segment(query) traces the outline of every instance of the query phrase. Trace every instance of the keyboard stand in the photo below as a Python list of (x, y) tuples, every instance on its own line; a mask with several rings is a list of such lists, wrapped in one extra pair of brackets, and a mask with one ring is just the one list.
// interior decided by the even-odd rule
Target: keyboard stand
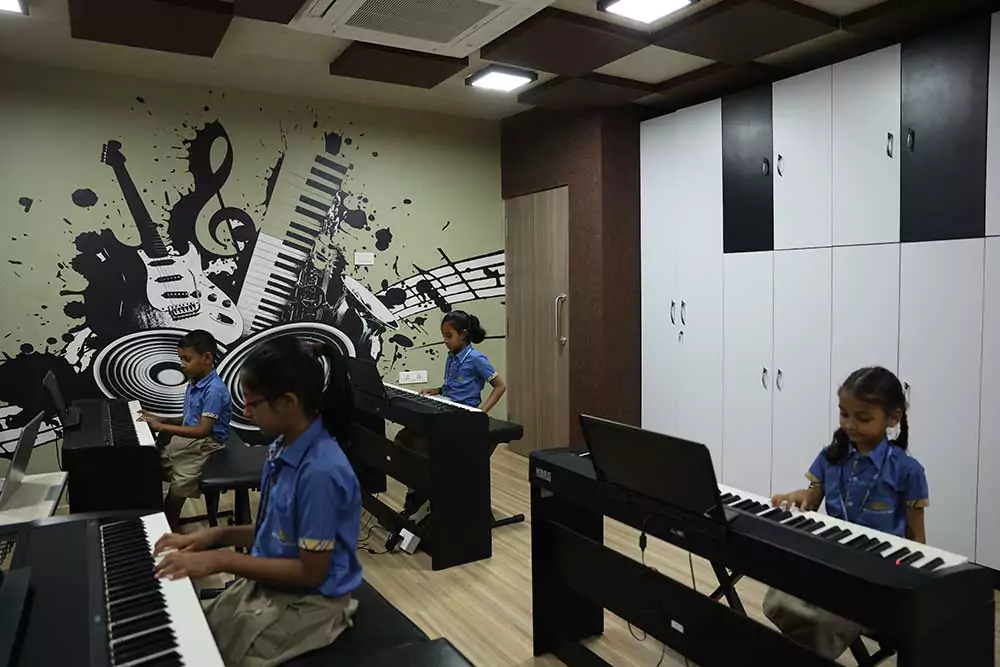
[(709, 597), (713, 600), (720, 601), (724, 596), (730, 608), (746, 616), (746, 613), (735, 587), (736, 584), (741, 580), (743, 575), (731, 573), (725, 566), (714, 561), (711, 563), (720, 585), (716, 589)]

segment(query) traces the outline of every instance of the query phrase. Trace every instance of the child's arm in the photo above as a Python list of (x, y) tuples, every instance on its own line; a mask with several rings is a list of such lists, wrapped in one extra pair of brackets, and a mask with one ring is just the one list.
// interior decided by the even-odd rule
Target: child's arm
[(506, 392), (506, 385), (502, 378), (497, 374), (495, 374), (489, 382), (493, 389), (487, 399), (483, 404), (481, 409), (485, 412), (489, 412)]
[(159, 538), (154, 547), (154, 555), (166, 550), (189, 551), (194, 552), (223, 547), (248, 547), (252, 546), (255, 531), (253, 525), (238, 525), (236, 526), (222, 526), (200, 530), (194, 533), (184, 534), (169, 533)]
[(175, 551), (167, 554), (157, 566), (157, 576), (169, 579), (200, 578), (223, 572), (229, 573), (255, 581), (262, 581), (283, 587), (313, 589), (319, 587), (326, 578), (333, 551), (316, 552), (299, 549), (299, 558), (263, 558), (225, 550), (203, 551)]
[(906, 507), (906, 537), (911, 540), (921, 543), (926, 543), (926, 538), (924, 516), (924, 511), (923, 507)]
[(148, 415), (141, 415), (138, 421), (144, 421), (148, 423), (152, 429), (156, 431), (189, 438), (204, 438), (211, 435), (216, 419), (205, 415), (201, 416), (198, 424), (193, 426), (185, 426), (168, 423), (154, 416)]

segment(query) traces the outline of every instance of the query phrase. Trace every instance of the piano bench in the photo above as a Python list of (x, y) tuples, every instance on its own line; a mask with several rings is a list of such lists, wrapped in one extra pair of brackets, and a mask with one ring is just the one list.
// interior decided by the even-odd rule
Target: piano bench
[[(878, 637), (867, 632), (862, 632), (863, 636), (859, 636), (849, 647), (851, 653), (857, 663), (858, 667), (875, 667), (896, 654), (895, 649), (882, 644)], [(873, 654), (869, 654), (868, 649), (863, 640), (864, 636), (880, 644), (878, 650)]]
[[(489, 427), (490, 458), (500, 444), (508, 444), (513, 441), (520, 440), (523, 436), (523, 425), (497, 419), (489, 418)], [(492, 521), (491, 529), (495, 529), (524, 522), (525, 514), (519, 514), (497, 519), (495, 513), (491, 512)]]
[(219, 514), (218, 510), (221, 493), (230, 490), (235, 491), (235, 507), (233, 522), (237, 525), (246, 525), (252, 523), (249, 492), (259, 487), (261, 475), (267, 456), (267, 447), (248, 447), (238, 436), (232, 434), (224, 448), (212, 454), (206, 462), (202, 472), (200, 487), (205, 499), (208, 523), (214, 527), (218, 525)]
[[(303, 655), (285, 663), (285, 667), (318, 667), (354, 665), (367, 665), (376, 654), (428, 642), (428, 636), (365, 581), (352, 595), (359, 602), (352, 627), (348, 629), (331, 645)], [(385, 663), (385, 664), (430, 665), (439, 664), (434, 662), (405, 662)]]

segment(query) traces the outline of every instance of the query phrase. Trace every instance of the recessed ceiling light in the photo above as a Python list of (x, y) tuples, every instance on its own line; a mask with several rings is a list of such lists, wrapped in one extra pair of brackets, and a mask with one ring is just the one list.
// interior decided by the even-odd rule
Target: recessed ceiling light
[(10, 12), (27, 15), (27, 0), (0, 0), (0, 12)]
[(490, 65), (466, 78), (465, 83), (470, 86), (478, 88), (503, 92), (512, 92), (538, 79), (536, 72), (495, 65)]
[(600, 0), (597, 9), (610, 13), (647, 24), (654, 22), (668, 15), (693, 4), (696, 0)]

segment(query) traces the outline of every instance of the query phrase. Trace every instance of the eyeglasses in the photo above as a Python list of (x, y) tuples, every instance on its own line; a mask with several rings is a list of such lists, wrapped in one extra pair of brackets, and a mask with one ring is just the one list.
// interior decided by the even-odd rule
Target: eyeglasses
[(263, 403), (267, 401), (267, 399), (262, 397), (257, 399), (249, 400), (245, 400), (244, 403), (245, 408), (249, 408), (252, 409)]

